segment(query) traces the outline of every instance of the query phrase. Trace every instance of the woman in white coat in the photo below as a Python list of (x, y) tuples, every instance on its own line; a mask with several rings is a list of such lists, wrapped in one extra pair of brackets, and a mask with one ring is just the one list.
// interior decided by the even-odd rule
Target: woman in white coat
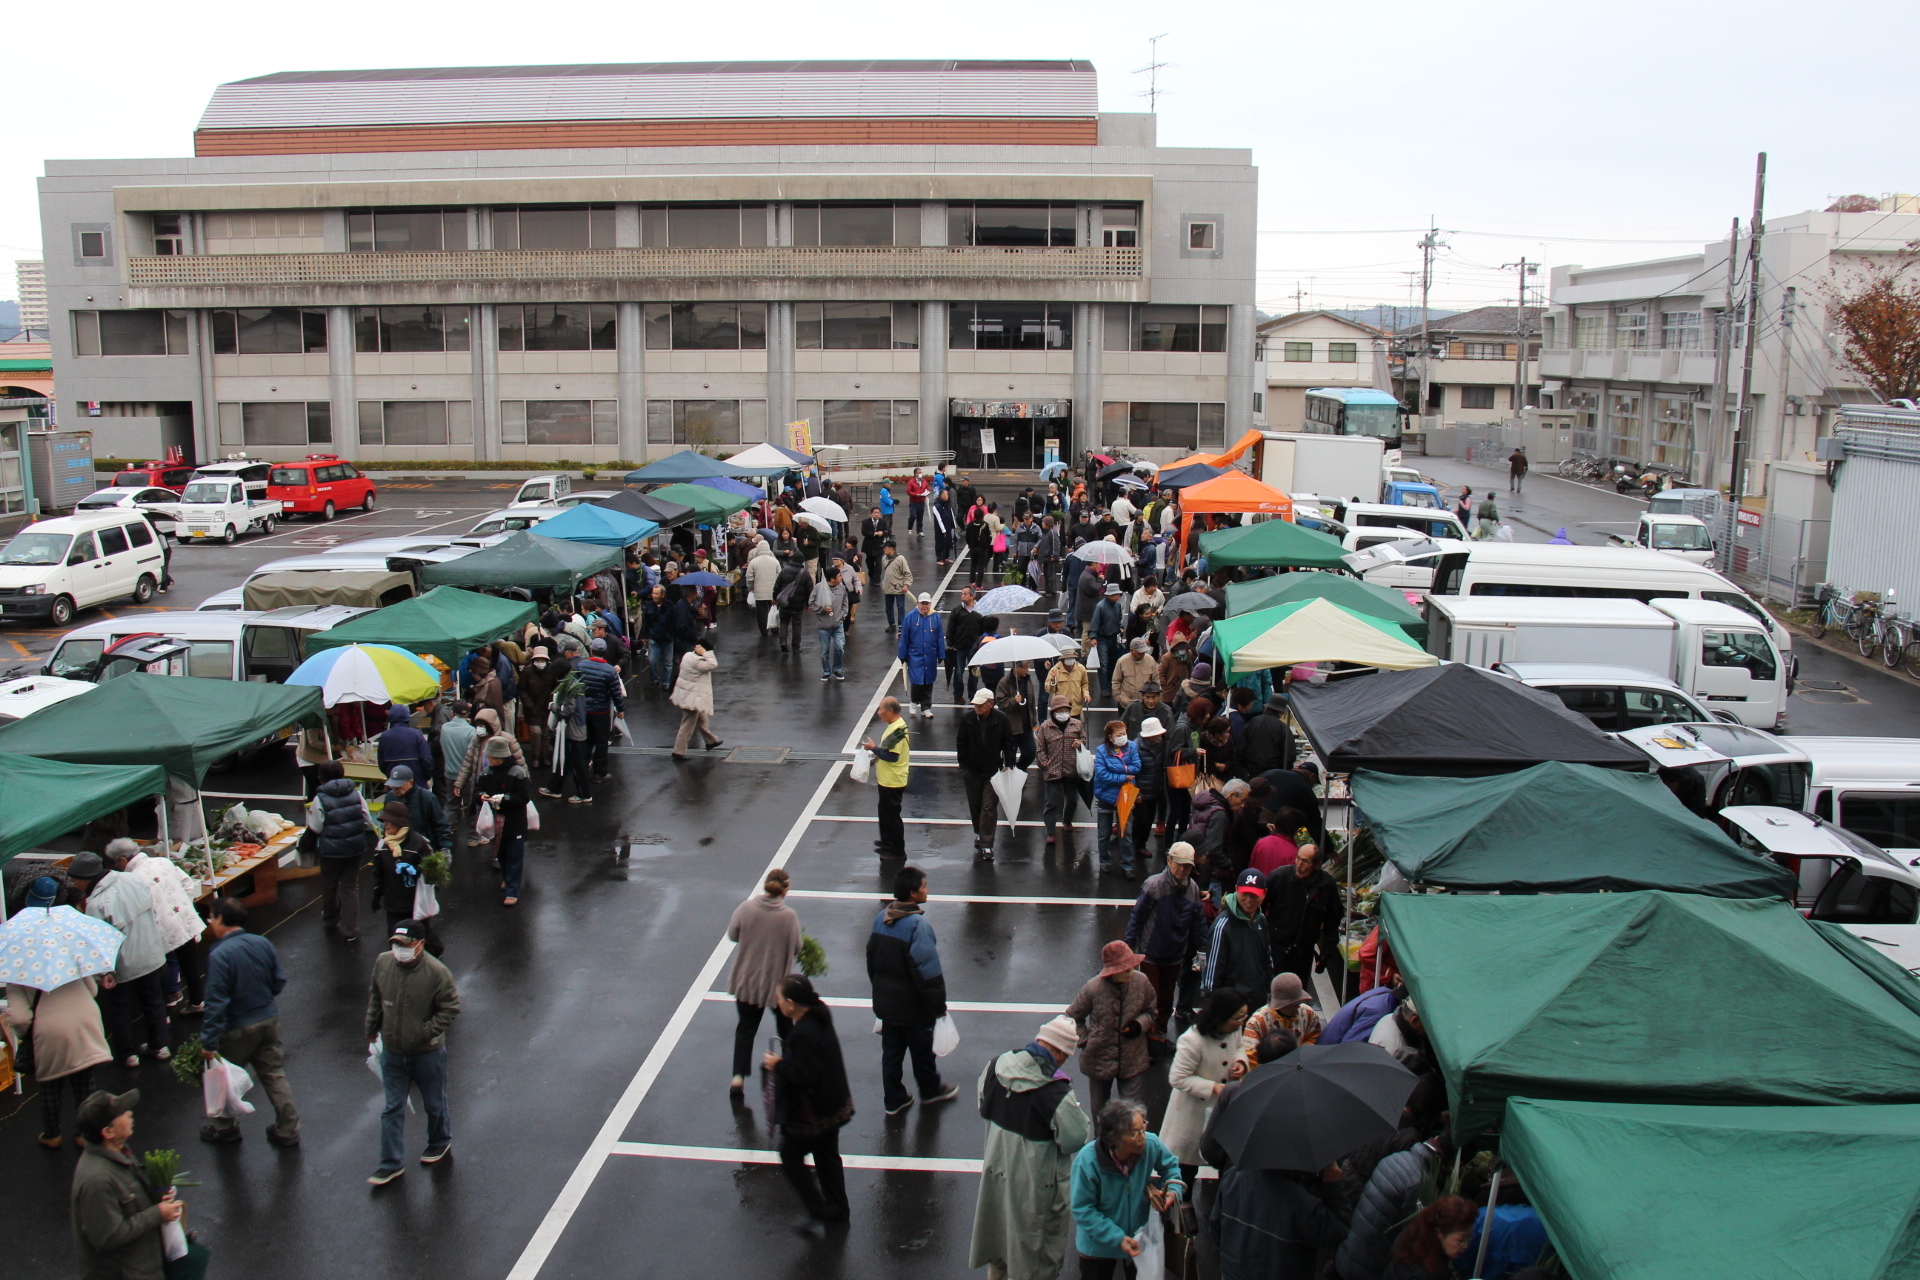
[(172, 1011), (189, 1017), (203, 1012), (204, 980), (194, 945), (205, 926), (194, 905), (200, 885), (165, 856), (149, 856), (132, 840), (119, 839), (108, 843), (104, 852), (109, 860), (127, 858), (126, 871), (149, 884), (163, 949), (176, 972), (169, 975), (169, 1001), (181, 1000), (183, 992), (185, 1003)]
[(1250, 1012), (1248, 997), (1233, 988), (1216, 988), (1195, 1014), (1194, 1023), (1179, 1037), (1169, 1073), (1171, 1092), (1160, 1136), (1184, 1168), (1187, 1185), (1191, 1186), (1200, 1161), (1199, 1146), (1211, 1107), (1227, 1082), (1241, 1078), (1247, 1070), (1242, 1030)]
[(682, 719), (676, 736), (672, 759), (688, 760), (687, 749), (696, 732), (703, 737), (706, 749), (710, 751), (722, 744), (722, 740), (710, 731), (710, 720), (713, 710), (711, 674), (719, 665), (717, 657), (702, 642), (682, 657), (678, 678), (669, 701), (681, 710)]

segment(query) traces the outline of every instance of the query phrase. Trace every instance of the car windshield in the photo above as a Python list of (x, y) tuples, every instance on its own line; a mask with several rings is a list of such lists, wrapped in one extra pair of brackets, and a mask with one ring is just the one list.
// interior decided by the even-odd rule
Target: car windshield
[(144, 471), (118, 474), (113, 482), (116, 487), (145, 487), (148, 483), (148, 474)]
[(1691, 524), (1655, 524), (1652, 528), (1652, 546), (1657, 549), (1678, 550), (1712, 550), (1712, 542), (1708, 531), (1702, 526)]
[(119, 492), (110, 490), (89, 495), (81, 499), (75, 506), (86, 509), (116, 506), (120, 504), (124, 495)]
[(1348, 405), (1346, 409), (1347, 434), (1369, 436), (1379, 438), (1394, 438), (1400, 435), (1400, 409), (1393, 405)]
[(0, 553), (0, 564), (48, 566), (62, 564), (72, 540), (70, 535), (28, 531), (16, 535)]
[(229, 482), (223, 481), (195, 481), (186, 487), (183, 494), (183, 501), (187, 503), (200, 503), (215, 504), (227, 502), (230, 490)]
[(48, 669), (51, 675), (67, 678), (84, 678), (88, 669), (101, 657), (104, 641), (97, 639), (81, 639), (64, 642), (49, 662)]
[(1438, 509), (1442, 506), (1436, 494), (1420, 491), (1409, 491), (1400, 495), (1399, 505), (1431, 509)]

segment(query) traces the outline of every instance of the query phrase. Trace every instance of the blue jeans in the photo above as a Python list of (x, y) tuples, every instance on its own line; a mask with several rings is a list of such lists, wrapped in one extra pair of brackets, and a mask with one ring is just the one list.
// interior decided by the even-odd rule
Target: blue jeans
[(404, 1136), (405, 1112), (410, 1086), (418, 1085), (427, 1115), (427, 1140), (430, 1147), (451, 1143), (450, 1116), (447, 1099), (447, 1057), (445, 1046), (425, 1053), (403, 1054), (387, 1051), (382, 1055), (382, 1074), (386, 1101), (381, 1120), (381, 1168), (397, 1168), (404, 1164)]
[(669, 685), (671, 674), (671, 663), (673, 652), (672, 642), (668, 640), (648, 640), (647, 647), (649, 656), (652, 678), (657, 687), (665, 687)]
[(519, 897), (523, 879), (526, 835), (519, 835), (500, 837), (497, 853), (504, 897)]
[(882, 1078), (885, 1107), (892, 1109), (909, 1100), (910, 1096), (903, 1083), (904, 1060), (911, 1053), (916, 1083), (923, 1098), (932, 1096), (944, 1087), (933, 1051), (933, 1024), (920, 1026), (888, 1022), (882, 1026)]
[(818, 630), (822, 673), (823, 677), (841, 674), (843, 669), (844, 655), (844, 628), (840, 623), (829, 629), (823, 628)]
[(1103, 870), (1132, 867), (1134, 852), (1132, 844), (1124, 828), (1119, 824), (1117, 808), (1095, 798), (1094, 808), (1099, 864)]
[(908, 611), (907, 598), (904, 594), (897, 593), (885, 594), (887, 620), (889, 627), (897, 627), (902, 624)]

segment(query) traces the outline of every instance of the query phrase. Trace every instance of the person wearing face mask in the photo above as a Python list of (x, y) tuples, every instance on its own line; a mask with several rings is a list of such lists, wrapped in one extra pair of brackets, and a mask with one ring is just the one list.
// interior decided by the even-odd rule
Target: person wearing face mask
[(547, 726), (554, 689), (569, 669), (552, 663), (549, 649), (542, 644), (531, 647), (528, 663), (523, 667), (518, 683), (521, 711), (518, 723), (527, 727), (529, 735), (525, 755), (536, 764), (551, 760), (551, 752)]
[(1071, 651), (1064, 653), (1048, 674), (1045, 681), (1045, 692), (1051, 697), (1057, 695), (1066, 697), (1072, 714), (1078, 716), (1089, 699), (1089, 683), (1086, 669), (1075, 654)]
[(1082, 723), (1073, 715), (1070, 703), (1064, 695), (1053, 695), (1050, 700), (1050, 712), (1035, 734), (1036, 753), (1043, 784), (1043, 819), (1046, 831), (1045, 842), (1050, 846), (1056, 843), (1056, 826), (1062, 822), (1071, 838), (1073, 815), (1081, 797), (1075, 754), (1083, 738)]
[(1174, 640), (1170, 639), (1167, 651), (1159, 663), (1158, 682), (1164, 690), (1178, 689), (1191, 675), (1193, 653), (1191, 641), (1185, 638)]
[(1134, 879), (1133, 849), (1117, 812), (1121, 788), (1133, 782), (1140, 769), (1139, 750), (1131, 743), (1123, 720), (1109, 720), (1105, 727), (1103, 745), (1096, 750), (1093, 784), (1095, 817), (1100, 871)]
[(367, 1182), (375, 1186), (385, 1185), (403, 1174), (405, 1111), (410, 1090), (417, 1084), (427, 1113), (428, 1141), (419, 1161), (424, 1164), (436, 1164), (449, 1154), (452, 1139), (447, 1094), (446, 1036), (461, 1007), (457, 990), (447, 967), (426, 953), (426, 923), (404, 919), (392, 930), (390, 951), (375, 959), (364, 1027), (366, 1044), (381, 1042), (381, 1068), (386, 1103), (382, 1113), (380, 1163)]

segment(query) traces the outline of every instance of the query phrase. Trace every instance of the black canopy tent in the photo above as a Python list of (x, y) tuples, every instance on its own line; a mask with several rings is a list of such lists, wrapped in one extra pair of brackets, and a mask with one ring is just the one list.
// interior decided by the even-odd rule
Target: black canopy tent
[(623, 489), (606, 498), (596, 500), (594, 504), (652, 521), (664, 528), (672, 527), (694, 519), (697, 514), (693, 507), (651, 494), (643, 494), (631, 489)]

